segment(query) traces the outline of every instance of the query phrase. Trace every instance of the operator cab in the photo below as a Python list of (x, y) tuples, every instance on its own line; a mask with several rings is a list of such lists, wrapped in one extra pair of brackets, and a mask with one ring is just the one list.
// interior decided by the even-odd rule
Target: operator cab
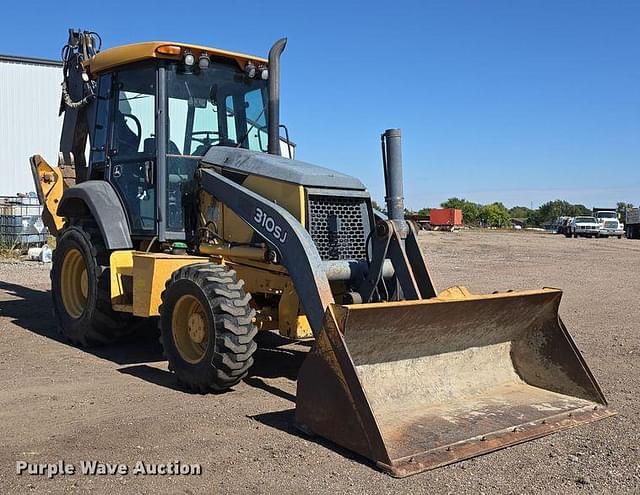
[[(169, 45), (180, 55), (167, 58), (160, 57), (158, 46), (152, 53), (158, 56), (104, 68), (109, 60), (108, 51), (122, 51), (126, 46), (102, 52), (93, 58), (88, 68), (94, 73), (98, 69), (96, 116), (88, 172), (89, 179), (105, 179), (113, 185), (124, 205), (133, 239), (149, 239), (157, 235), (162, 240), (184, 240), (195, 227), (190, 220), (190, 203), (194, 202), (194, 173), (200, 159), (213, 146), (239, 147), (258, 152), (268, 152), (268, 74), (265, 61), (240, 59), (236, 55), (227, 57), (177, 46)], [(291, 156), (290, 147), (282, 145), (282, 155)]]

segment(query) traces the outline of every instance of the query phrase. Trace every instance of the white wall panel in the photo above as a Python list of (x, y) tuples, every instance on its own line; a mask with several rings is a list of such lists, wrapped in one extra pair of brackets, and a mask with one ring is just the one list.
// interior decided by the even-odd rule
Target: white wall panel
[(29, 63), (0, 61), (0, 195), (14, 195), (20, 192), (29, 192), (34, 190), (28, 159), (33, 154), (40, 154), (52, 165), (56, 166), (62, 120), (58, 115), (61, 93), (62, 67)]

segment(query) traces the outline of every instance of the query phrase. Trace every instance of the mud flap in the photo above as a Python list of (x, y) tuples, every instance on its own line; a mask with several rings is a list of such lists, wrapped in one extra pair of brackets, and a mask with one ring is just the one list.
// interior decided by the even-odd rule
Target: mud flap
[(321, 436), (371, 459), (393, 476), (402, 477), (513, 445), (614, 414), (558, 315), (562, 291), (555, 289), (503, 293), (479, 296), (470, 294), (465, 288), (454, 288), (428, 300), (354, 305), (331, 305), (326, 312), (324, 327), (313, 349), (303, 364), (298, 379), (296, 422), (304, 430)]

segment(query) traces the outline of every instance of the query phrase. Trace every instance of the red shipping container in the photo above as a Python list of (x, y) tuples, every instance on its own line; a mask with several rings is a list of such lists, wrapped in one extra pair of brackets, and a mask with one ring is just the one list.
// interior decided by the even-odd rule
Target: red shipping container
[(434, 226), (462, 226), (462, 210), (453, 208), (441, 208), (439, 209), (430, 209), (430, 224)]

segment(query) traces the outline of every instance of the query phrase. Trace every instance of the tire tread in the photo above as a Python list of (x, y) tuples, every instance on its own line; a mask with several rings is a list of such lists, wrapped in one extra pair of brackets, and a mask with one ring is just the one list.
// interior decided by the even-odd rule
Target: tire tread
[[(183, 267), (175, 271), (167, 282), (161, 295), (160, 322), (161, 342), (169, 363), (169, 368), (175, 372), (180, 383), (187, 388), (197, 393), (204, 393), (212, 390), (219, 391), (225, 390), (239, 383), (248, 373), (249, 368), (253, 365), (253, 355), (258, 348), (254, 340), (258, 330), (253, 323), (256, 311), (250, 306), (251, 294), (244, 292), (244, 281), (238, 279), (235, 271), (225, 266), (212, 263), (198, 263)], [(210, 373), (193, 373), (185, 371), (185, 366), (173, 361), (180, 359), (174, 352), (167, 352), (167, 345), (173, 345), (172, 337), (170, 307), (169, 299), (174, 285), (182, 280), (189, 280), (198, 286), (208, 302), (214, 321), (214, 346), (210, 361)]]

